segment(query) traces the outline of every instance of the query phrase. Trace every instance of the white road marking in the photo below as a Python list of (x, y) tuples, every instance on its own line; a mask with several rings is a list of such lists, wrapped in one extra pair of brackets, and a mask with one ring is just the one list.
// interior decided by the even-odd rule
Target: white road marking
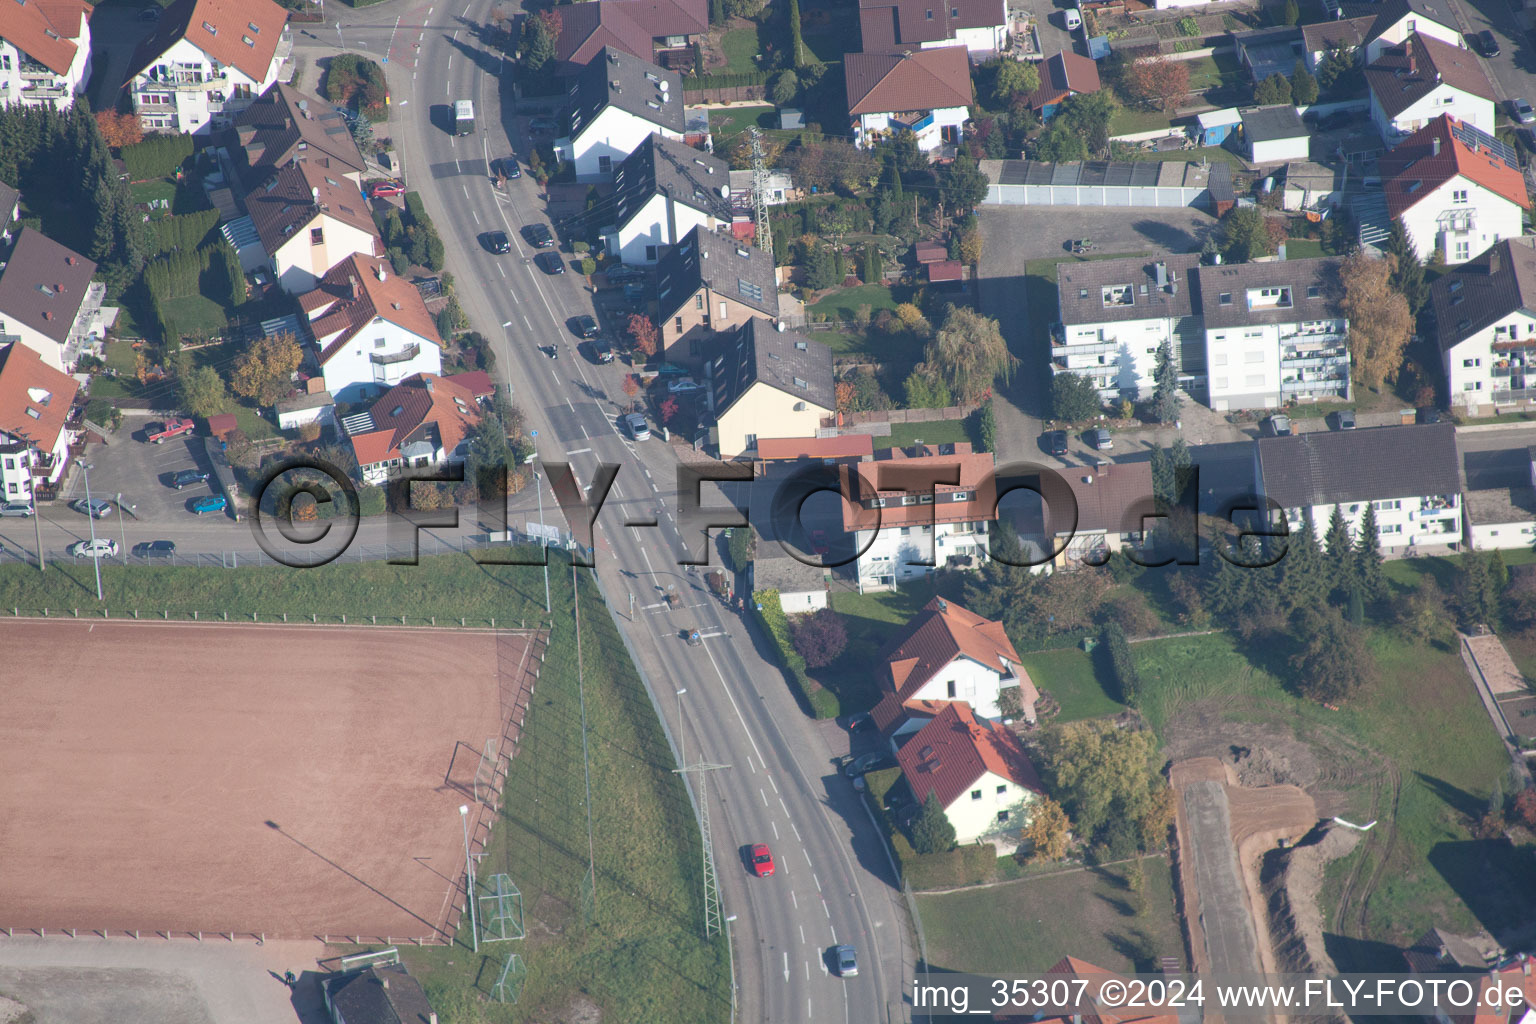
[(451, 96), (451, 83), (445, 82), (445, 96)]
[(776, 794), (780, 793), (779, 792), (776, 783), (772, 776), (770, 774), (769, 778), (770, 784), (774, 789)]
[(819, 893), (822, 887), (817, 876), (813, 870), (813, 878)]
[(451, 69), (451, 62), (452, 58), (451, 53), (448, 57), (445, 68), (445, 70)]
[(806, 980), (809, 981), (810, 979), (809, 965), (809, 961), (804, 961), (805, 974)]
[(788, 818), (789, 814), (788, 809), (783, 800), (780, 796), (779, 800), (781, 807)]
[(790, 971), (789, 968), (788, 956), (787, 952), (783, 952), (784, 964), (784, 978), (786, 983), (788, 983)]
[(472, 209), (472, 214), (477, 225), (480, 223), (480, 219), (476, 210)]
[(467, 4), (464, 10), (462, 17), (467, 17), (467, 15), (471, 5)]
[(525, 322), (525, 326), (531, 331), (532, 330), (531, 323), (527, 318), (526, 314), (520, 314)]
[(592, 448), (588, 447), (565, 452), (568, 456), (572, 456), (580, 454), (584, 454), (592, 452)]
[(766, 795), (760, 787), (759, 789), (759, 793), (765, 807), (768, 807), (768, 802), (766, 798)]
[(805, 942), (805, 938), (804, 934), (803, 925), (798, 925), (801, 943), (804, 944)]
[(776, 823), (770, 820), (770, 824), (774, 833), (774, 836), (777, 841), (780, 837), (777, 828)]
[(828, 920), (830, 920), (830, 911), (827, 904), (824, 899), (822, 902), (824, 913)]
[(461, 183), (461, 187), (464, 193), (466, 199), (468, 199), (467, 185)]
[[(813, 1017), (812, 1010), (812, 1000), (808, 995), (807, 1000), (807, 1010), (806, 1019), (809, 1020)], [(845, 1002), (846, 1000), (846, 992), (845, 994)]]
[[(506, 272), (503, 266), (500, 263), (496, 264), (498, 271), (504, 279), (507, 277)], [(510, 326), (511, 322), (510, 320), (503, 325), (506, 326)]]
[(803, 844), (803, 840), (798, 831), (796, 825), (791, 821), (791, 828), (797, 840), (801, 841)]
[(829, 931), (831, 935), (832, 942), (833, 946), (837, 944), (837, 937), (835, 927), (829, 926)]
[(795, 894), (793, 890), (791, 890), (792, 905), (798, 910), (798, 903)]

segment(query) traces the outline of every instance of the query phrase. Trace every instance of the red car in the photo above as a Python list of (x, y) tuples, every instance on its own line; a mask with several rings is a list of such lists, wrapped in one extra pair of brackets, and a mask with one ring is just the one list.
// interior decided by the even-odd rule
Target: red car
[(370, 184), (368, 193), (370, 198), (378, 198), (401, 195), (407, 190), (402, 183), (391, 181), (381, 181)]
[(820, 529), (811, 531), (811, 537), (813, 550), (817, 555), (826, 556), (830, 554), (830, 546), (826, 531)]
[(760, 843), (752, 846), (750, 850), (749, 857), (754, 872), (757, 877), (768, 877), (774, 875), (775, 865), (769, 847), (765, 844)]

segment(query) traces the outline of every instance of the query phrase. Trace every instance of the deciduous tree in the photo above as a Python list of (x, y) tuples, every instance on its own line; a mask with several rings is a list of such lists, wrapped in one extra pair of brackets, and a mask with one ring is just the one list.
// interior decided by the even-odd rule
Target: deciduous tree
[(648, 359), (656, 354), (657, 348), (658, 334), (657, 329), (650, 319), (644, 314), (636, 313), (630, 316), (627, 326), (627, 330), (637, 350)]
[(1098, 388), (1090, 378), (1074, 373), (1060, 373), (1053, 378), (1051, 386), (1051, 414), (1053, 419), (1069, 422), (1083, 422), (1098, 416), (1103, 408)]
[(963, 404), (978, 403), (988, 395), (997, 382), (1008, 378), (1019, 361), (1008, 350), (996, 320), (982, 315), (969, 307), (950, 306), (942, 326), (925, 349), (925, 360), (948, 386), (950, 393)]
[(1030, 819), (1023, 831), (1023, 838), (1030, 845), (1032, 861), (1056, 861), (1065, 857), (1069, 848), (1071, 823), (1060, 804), (1045, 795), (1036, 799), (1030, 807)]
[(1016, 97), (1028, 95), (1039, 88), (1039, 73), (1033, 62), (1005, 59), (999, 63), (993, 85), (994, 101), (999, 108), (1008, 106)]
[(810, 614), (794, 616), (789, 622), (792, 645), (810, 668), (823, 667), (832, 663), (843, 653), (848, 641), (846, 629), (840, 616), (832, 609), (821, 609)]
[(1076, 825), (1080, 836), (1090, 836), (1114, 817), (1140, 823), (1155, 807), (1155, 793), (1168, 785), (1153, 769), (1157, 743), (1151, 731), (1123, 728), (1101, 719), (1048, 728), (1041, 739), (1042, 770), (1052, 796), (1057, 799)]
[(292, 377), (302, 359), (302, 352), (295, 337), (290, 332), (261, 338), (252, 343), (246, 352), (236, 361), (231, 383), (235, 392), (264, 406), (271, 405), (289, 394), (293, 388)]
[(1334, 703), (1352, 696), (1374, 678), (1374, 662), (1360, 630), (1346, 622), (1336, 607), (1314, 605), (1299, 606), (1292, 620), (1292, 635), (1300, 644), (1290, 659), (1297, 687), (1306, 696), (1322, 702)]
[(1352, 369), (1358, 382), (1372, 389), (1379, 389), (1385, 384), (1395, 381), (1402, 366), (1404, 352), (1412, 332), (1413, 321), (1407, 300), (1390, 285), (1396, 262), (1389, 258), (1371, 257), (1362, 250), (1355, 252), (1343, 262), (1338, 276), (1343, 292), (1341, 307), (1349, 321), (1348, 336)]
[(1129, 101), (1168, 112), (1175, 110), (1178, 104), (1189, 92), (1189, 68), (1187, 62), (1171, 59), (1161, 54), (1133, 60), (1122, 70), (1119, 87)]
[(107, 110), (96, 112), (95, 117), (103, 137), (108, 145), (114, 148), (136, 144), (143, 140), (142, 124), (139, 117), (132, 113), (119, 113)]
[(178, 383), (179, 403), (192, 415), (204, 418), (223, 412), (226, 400), (225, 386), (217, 371), (211, 366), (202, 366), (191, 370), (180, 377)]

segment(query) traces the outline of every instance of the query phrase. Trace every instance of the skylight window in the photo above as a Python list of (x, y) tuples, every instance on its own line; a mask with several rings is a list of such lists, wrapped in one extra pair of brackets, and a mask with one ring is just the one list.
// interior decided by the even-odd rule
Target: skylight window
[(202, 24), (203, 29), (211, 35), (217, 36), (217, 28), (205, 20)]
[(40, 412), (35, 408), (28, 406), (25, 411), (28, 416), (34, 419), (41, 419)]
[(260, 30), (259, 26), (253, 22), (248, 22), (248, 28), (252, 34), (259, 34)]

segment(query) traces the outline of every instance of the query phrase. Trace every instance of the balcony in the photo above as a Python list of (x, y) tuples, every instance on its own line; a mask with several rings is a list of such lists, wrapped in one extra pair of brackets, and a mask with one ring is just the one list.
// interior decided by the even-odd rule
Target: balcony
[(54, 71), (40, 64), (23, 61), (16, 70), (23, 81), (32, 81), (41, 80), (48, 81), (58, 77)]
[(1347, 393), (1348, 383), (1347, 376), (1341, 374), (1316, 377), (1306, 380), (1288, 380), (1281, 383), (1282, 394), (1305, 396), (1330, 395), (1336, 394), (1342, 395)]
[(23, 102), (41, 100), (53, 100), (64, 99), (70, 96), (70, 90), (65, 84), (59, 84), (24, 86), (19, 93)]
[(1348, 361), (1348, 354), (1346, 349), (1316, 350), (1292, 354), (1282, 354), (1281, 365), (1285, 370), (1326, 369), (1346, 366)]
[(920, 133), (934, 124), (934, 114), (930, 111), (920, 115), (916, 113), (889, 116), (889, 124), (891, 131), (897, 131), (904, 128), (911, 131), (916, 135)]
[(372, 353), (369, 357), (370, 361), (376, 365), (387, 365), (414, 360), (420, 355), (421, 347), (419, 343), (412, 343), (399, 352), (393, 353)]

